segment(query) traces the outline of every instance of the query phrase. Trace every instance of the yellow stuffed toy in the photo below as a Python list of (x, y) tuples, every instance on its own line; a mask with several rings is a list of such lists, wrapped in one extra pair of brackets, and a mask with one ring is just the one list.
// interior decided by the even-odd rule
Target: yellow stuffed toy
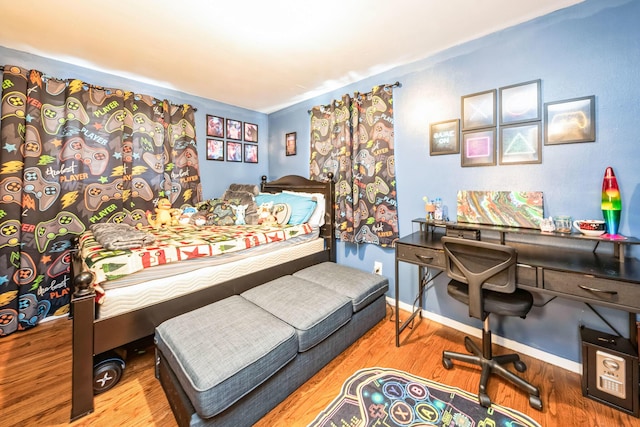
[(155, 209), (155, 220), (150, 212), (147, 212), (147, 219), (150, 225), (157, 229), (164, 225), (169, 226), (178, 224), (178, 219), (175, 211), (180, 211), (177, 209), (172, 209), (170, 201), (166, 198), (162, 198), (158, 200), (157, 206)]

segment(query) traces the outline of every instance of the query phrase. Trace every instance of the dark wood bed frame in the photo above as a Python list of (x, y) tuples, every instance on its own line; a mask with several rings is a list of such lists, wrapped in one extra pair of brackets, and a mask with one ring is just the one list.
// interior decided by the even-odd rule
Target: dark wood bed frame
[(284, 190), (312, 193), (324, 193), (326, 205), (325, 223), (320, 230), (320, 236), (326, 242), (324, 251), (209, 287), (183, 296), (102, 320), (95, 318), (95, 294), (92, 286), (93, 274), (82, 270), (78, 252), (74, 253), (72, 270), (74, 291), (72, 297), (73, 340), (72, 345), (72, 397), (71, 422), (94, 411), (93, 401), (94, 357), (100, 354), (154, 334), (155, 327), (165, 320), (233, 295), (285, 275), (291, 274), (303, 268), (325, 261), (335, 261), (334, 204), (334, 184), (331, 175), (326, 182), (312, 181), (301, 176), (289, 175), (268, 183), (266, 176), (262, 177), (261, 192), (278, 192)]

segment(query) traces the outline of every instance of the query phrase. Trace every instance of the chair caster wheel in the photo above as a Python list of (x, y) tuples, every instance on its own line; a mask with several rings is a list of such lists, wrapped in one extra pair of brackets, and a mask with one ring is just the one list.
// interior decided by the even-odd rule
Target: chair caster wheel
[(480, 393), (478, 397), (478, 398), (480, 405), (486, 408), (489, 408), (491, 405), (491, 401), (488, 395), (483, 393)]
[(530, 395), (529, 402), (530, 400), (530, 405), (531, 407), (540, 411), (542, 410), (542, 402), (539, 396)]
[(525, 372), (527, 368), (525, 363), (519, 360), (514, 362), (514, 366), (517, 371), (521, 373)]
[(95, 395), (105, 392), (115, 386), (121, 378), (125, 367), (125, 362), (115, 351), (109, 351), (99, 355), (94, 359), (93, 378), (93, 391)]
[(453, 364), (451, 360), (451, 359), (444, 357), (442, 359), (442, 363), (445, 369), (449, 370), (453, 368)]

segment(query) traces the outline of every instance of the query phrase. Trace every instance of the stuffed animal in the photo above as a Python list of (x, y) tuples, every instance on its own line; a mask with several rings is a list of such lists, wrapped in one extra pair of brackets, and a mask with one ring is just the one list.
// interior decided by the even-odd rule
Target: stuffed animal
[(273, 214), (269, 214), (269, 216), (262, 221), (261, 225), (266, 226), (274, 226), (278, 225), (278, 222), (276, 218)]
[(191, 217), (195, 214), (197, 213), (197, 209), (195, 207), (188, 205), (184, 205), (180, 211), (180, 213), (178, 219), (178, 223), (181, 224), (189, 224), (191, 221)]
[(246, 224), (245, 219), (246, 210), (248, 207), (247, 203), (246, 205), (230, 205), (236, 217), (235, 225), (242, 225)]
[(198, 226), (202, 226), (206, 224), (207, 222), (208, 213), (205, 211), (199, 211), (195, 213), (189, 218), (189, 223)]
[(268, 219), (272, 216), (273, 202), (264, 202), (259, 206), (257, 211), (258, 213), (258, 224), (262, 224), (265, 220), (270, 220)]
[(175, 213), (176, 209), (172, 209), (170, 201), (166, 198), (160, 198), (155, 209), (155, 219), (150, 212), (147, 212), (147, 219), (150, 225), (157, 229), (163, 226), (177, 225), (178, 222)]

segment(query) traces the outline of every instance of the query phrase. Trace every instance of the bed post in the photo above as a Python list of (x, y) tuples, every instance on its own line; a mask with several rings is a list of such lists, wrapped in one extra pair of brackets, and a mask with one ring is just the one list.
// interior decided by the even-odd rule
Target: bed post
[(95, 292), (91, 286), (93, 282), (93, 274), (89, 272), (82, 272), (73, 278), (74, 291), (72, 297), (73, 330), (72, 335), (72, 403), (70, 422), (72, 422), (94, 411), (93, 400), (93, 342), (94, 338), (93, 327), (95, 316)]
[[(335, 185), (333, 173), (329, 172), (327, 175), (328, 180), (327, 184), (329, 197), (325, 196), (326, 202), (326, 210), (325, 208), (326, 216), (325, 226), (329, 229), (326, 232), (328, 235), (326, 240), (329, 242), (330, 248), (330, 261), (336, 262), (336, 238), (334, 224), (336, 220), (335, 217)], [(330, 224), (328, 227), (326, 224)]]

